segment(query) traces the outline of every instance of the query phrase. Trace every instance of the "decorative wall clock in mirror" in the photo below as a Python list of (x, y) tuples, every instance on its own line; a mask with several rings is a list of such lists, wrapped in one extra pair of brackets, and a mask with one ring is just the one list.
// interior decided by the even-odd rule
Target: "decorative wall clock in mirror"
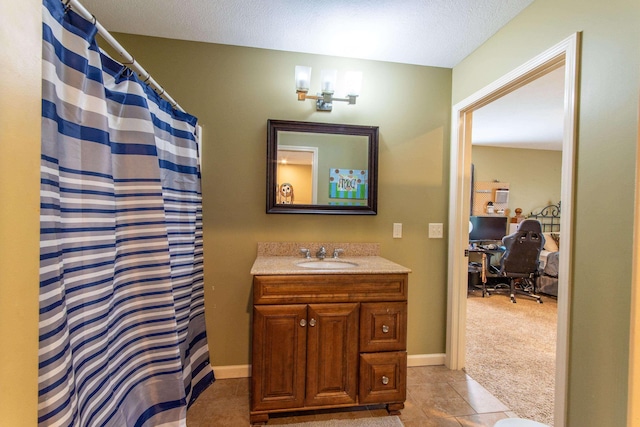
[(277, 120), (268, 120), (267, 147), (267, 213), (330, 214), (376, 215), (377, 209), (378, 127), (353, 125)]

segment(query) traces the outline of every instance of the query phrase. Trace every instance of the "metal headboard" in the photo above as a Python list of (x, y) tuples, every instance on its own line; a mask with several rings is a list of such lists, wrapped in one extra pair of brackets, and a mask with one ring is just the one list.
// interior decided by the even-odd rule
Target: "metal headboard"
[(536, 219), (541, 222), (543, 232), (560, 232), (560, 224), (561, 202), (559, 202), (555, 205), (549, 205), (541, 209), (537, 212), (532, 212), (526, 217), (529, 218)]

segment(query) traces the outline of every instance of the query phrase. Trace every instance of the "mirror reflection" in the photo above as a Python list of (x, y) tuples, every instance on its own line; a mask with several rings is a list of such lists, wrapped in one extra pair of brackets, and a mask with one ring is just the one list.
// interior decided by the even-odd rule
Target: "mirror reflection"
[[(294, 140), (292, 144), (279, 144), (277, 149), (276, 196), (276, 204), (317, 204), (318, 170), (318, 158), (319, 148), (307, 145), (296, 145)], [(285, 140), (288, 135), (279, 135), (280, 141)]]
[(377, 127), (298, 122), (270, 120), (268, 136), (268, 177), (267, 213), (330, 213), (375, 214), (377, 202), (376, 198), (377, 146)]

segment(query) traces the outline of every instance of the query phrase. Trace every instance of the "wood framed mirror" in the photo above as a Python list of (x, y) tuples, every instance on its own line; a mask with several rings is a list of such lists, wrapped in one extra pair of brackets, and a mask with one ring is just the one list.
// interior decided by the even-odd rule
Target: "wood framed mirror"
[(269, 119), (268, 123), (267, 142), (267, 204), (266, 213), (325, 214), (377, 215), (378, 127), (353, 125), (277, 120)]

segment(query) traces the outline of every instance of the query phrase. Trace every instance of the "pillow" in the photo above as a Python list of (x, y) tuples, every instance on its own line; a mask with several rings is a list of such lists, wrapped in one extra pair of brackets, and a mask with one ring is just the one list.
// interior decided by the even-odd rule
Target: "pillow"
[(551, 236), (556, 233), (544, 232), (543, 235), (545, 238), (545, 243), (543, 249), (550, 252), (558, 252), (559, 250), (558, 244), (557, 244), (555, 239)]
[(559, 252), (553, 252), (555, 253), (550, 253), (547, 257), (546, 263), (543, 272), (546, 275), (553, 277), (558, 277)]

